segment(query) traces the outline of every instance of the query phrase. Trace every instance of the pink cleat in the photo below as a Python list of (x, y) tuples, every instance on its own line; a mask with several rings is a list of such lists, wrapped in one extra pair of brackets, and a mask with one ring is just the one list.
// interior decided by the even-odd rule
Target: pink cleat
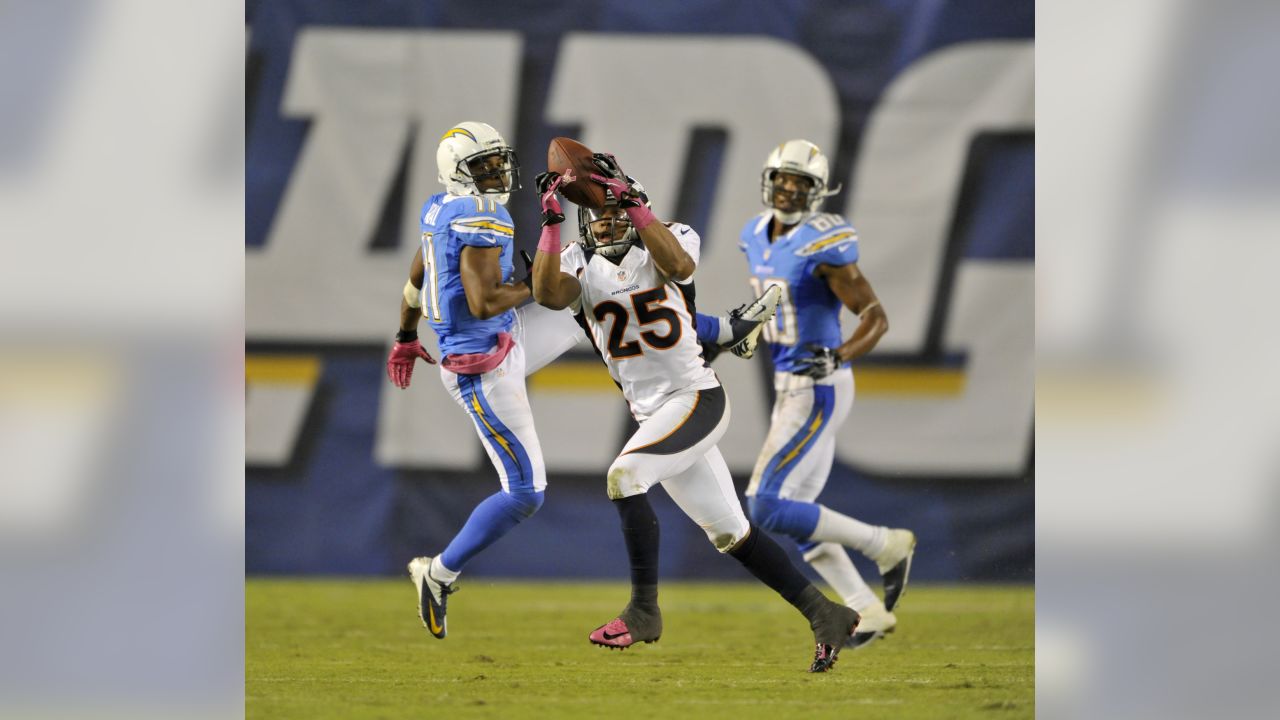
[(653, 643), (659, 639), (661, 628), (659, 619), (656, 628), (649, 628), (657, 632), (642, 633), (638, 632), (634, 634), (622, 618), (618, 617), (606, 624), (594, 630), (589, 637), (591, 643), (612, 649), (624, 649), (638, 642)]

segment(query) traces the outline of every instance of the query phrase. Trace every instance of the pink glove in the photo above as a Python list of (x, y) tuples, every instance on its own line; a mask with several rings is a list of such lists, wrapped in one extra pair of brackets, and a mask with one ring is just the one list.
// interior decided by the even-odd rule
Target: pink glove
[(566, 219), (556, 193), (562, 185), (573, 182), (575, 178), (570, 168), (563, 174), (548, 172), (542, 173), (537, 176), (535, 183), (539, 193), (542, 213), (542, 227), (557, 225)]
[(399, 388), (404, 389), (409, 387), (415, 363), (417, 358), (422, 358), (430, 364), (436, 364), (436, 362), (425, 350), (418, 339), (406, 343), (396, 342), (392, 349), (387, 362), (387, 371), (389, 379)]
[(624, 178), (615, 178), (597, 174), (592, 174), (588, 177), (593, 181), (609, 190), (620, 203), (627, 195), (631, 189), (631, 185)]
[(624, 179), (620, 178), (607, 177), (603, 175), (593, 174), (589, 178), (609, 190), (625, 210), (633, 226), (639, 230), (656, 221), (656, 217), (648, 207), (633, 193), (631, 184)]

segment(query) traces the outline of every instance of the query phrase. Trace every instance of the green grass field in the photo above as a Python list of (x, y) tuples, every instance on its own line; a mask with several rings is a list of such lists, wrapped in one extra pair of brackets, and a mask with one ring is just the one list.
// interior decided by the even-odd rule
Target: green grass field
[(662, 641), (618, 652), (589, 645), (586, 634), (619, 611), (628, 596), (625, 584), (500, 582), (463, 578), (460, 592), (451, 598), (448, 639), (431, 638), (416, 616), (416, 594), (407, 579), (359, 581), (249, 579), (246, 583), (246, 710), (248, 718), (536, 718), (543, 720), (579, 717), (684, 719), (743, 718), (1018, 718), (1034, 716), (1034, 590), (1029, 586), (1004, 587), (911, 585), (899, 609), (898, 632), (859, 651), (845, 651), (832, 673), (808, 675), (812, 637), (802, 616), (769, 590), (755, 584), (665, 583), (661, 595), (665, 625)]

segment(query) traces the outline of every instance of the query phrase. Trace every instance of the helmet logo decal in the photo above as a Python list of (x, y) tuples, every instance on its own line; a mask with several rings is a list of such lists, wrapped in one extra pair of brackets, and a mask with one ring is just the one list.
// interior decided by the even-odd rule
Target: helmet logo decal
[(442, 136), (440, 141), (442, 142), (452, 137), (458, 136), (465, 137), (476, 143), (477, 141), (475, 137), (470, 131), (460, 127), (454, 127)]

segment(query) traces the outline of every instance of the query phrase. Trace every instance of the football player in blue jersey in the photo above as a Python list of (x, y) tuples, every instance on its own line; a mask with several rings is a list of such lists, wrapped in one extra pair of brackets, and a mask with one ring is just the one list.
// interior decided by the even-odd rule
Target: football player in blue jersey
[[(500, 478), (501, 490), (482, 501), (441, 554), (414, 558), (409, 564), (409, 574), (418, 592), (420, 617), (425, 627), (437, 638), (445, 638), (447, 601), (466, 562), (536, 512), (544, 500), (546, 473), (525, 386), (525, 377), (551, 362), (580, 341), (580, 328), (569, 313), (550, 310), (534, 303), (518, 307), (531, 297), (530, 260), (524, 253), (525, 278), (515, 279), (513, 223), (504, 204), (520, 185), (517, 153), (492, 126), (468, 120), (450, 128), (441, 139), (437, 152), (438, 177), (447, 190), (428, 198), (420, 214), (421, 245), (415, 255), (401, 301), (400, 328), (388, 360), (388, 374), (394, 385), (407, 388), (417, 359), (436, 364), (418, 341), (417, 326), (424, 315), (440, 340), (442, 382), (451, 396), (468, 414)], [(701, 338), (739, 349), (752, 348), (764, 322), (703, 316), (699, 319), (709, 335)]]
[[(792, 537), (809, 563), (863, 620), (848, 644), (857, 648), (893, 630), (897, 622), (892, 612), (906, 586), (916, 538), (909, 530), (870, 525), (815, 502), (827, 481), (833, 463), (836, 431), (849, 414), (855, 391), (850, 362), (871, 351), (889, 328), (887, 316), (868, 280), (858, 269), (858, 237), (853, 227), (840, 215), (818, 212), (824, 200), (840, 191), (828, 186), (828, 160), (815, 144), (793, 139), (776, 147), (765, 160), (761, 183), (762, 201), (768, 209), (747, 222), (740, 235), (740, 249), (747, 255), (751, 283), (758, 293), (772, 286), (782, 290), (775, 319), (763, 329), (775, 371), (776, 398), (769, 431), (746, 491), (751, 517), (760, 527)], [(875, 561), (884, 579), (884, 601), (877, 598), (858, 573), (844, 548), (853, 548)], [(860, 322), (849, 338), (841, 336), (840, 313), (843, 305), (859, 317)]]

